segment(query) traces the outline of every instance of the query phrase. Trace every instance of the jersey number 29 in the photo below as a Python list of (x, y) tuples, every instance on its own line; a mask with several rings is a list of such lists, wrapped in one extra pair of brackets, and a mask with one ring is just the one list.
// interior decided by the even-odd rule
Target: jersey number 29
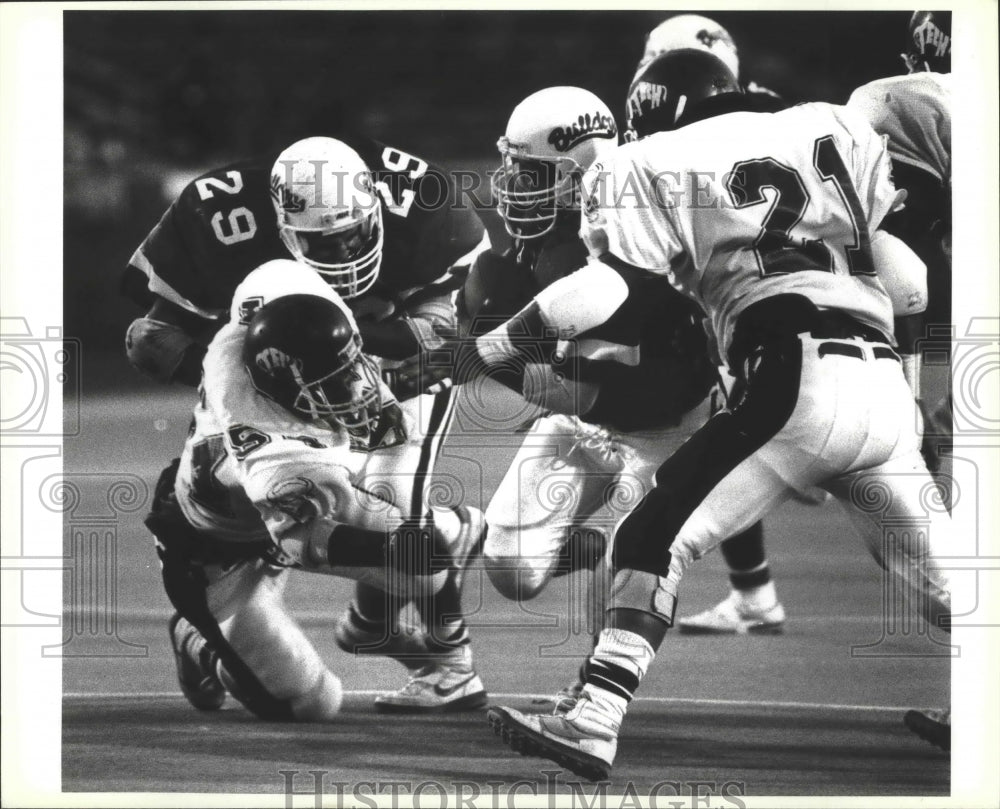
[[(232, 245), (252, 238), (257, 233), (257, 225), (252, 211), (243, 205), (234, 208), (224, 215), (222, 211), (217, 211), (210, 220), (213, 231), (217, 239), (225, 245)], [(195, 185), (202, 202), (213, 198), (216, 191), (235, 196), (243, 189), (243, 179), (240, 172), (232, 170), (227, 172), (225, 178), (215, 177), (208, 177), (197, 180)]]

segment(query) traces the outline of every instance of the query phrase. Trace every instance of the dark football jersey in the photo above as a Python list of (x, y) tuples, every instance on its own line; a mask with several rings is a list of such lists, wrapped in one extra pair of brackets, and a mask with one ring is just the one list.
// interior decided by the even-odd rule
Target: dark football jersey
[[(270, 173), (278, 152), (212, 170), (193, 180), (175, 200), (132, 257), (123, 280), (123, 291), (140, 305), (147, 305), (150, 292), (201, 316), (216, 318), (226, 313), (236, 286), (254, 269), (270, 259), (291, 257), (279, 236), (276, 217), (270, 194)], [(443, 279), (449, 267), (478, 245), (484, 234), (483, 226), (468, 200), (459, 199), (454, 185), (443, 171), (414, 156), (371, 139), (352, 137), (341, 139), (356, 150), (371, 171), (383, 205), (384, 244), (379, 279), (367, 293), (348, 302), (359, 316), (380, 320), (397, 315), (416, 302), (459, 286), (461, 279)]]
[[(655, 429), (677, 423), (684, 414), (704, 398), (716, 379), (715, 367), (708, 359), (707, 342), (700, 310), (662, 278), (624, 266), (620, 271), (629, 288), (628, 298), (608, 321), (575, 337), (575, 353), (564, 366), (569, 376), (599, 383), (598, 399), (589, 412), (579, 415), (592, 422), (627, 431)], [(523, 308), (544, 286), (581, 268), (587, 261), (587, 251), (577, 234), (575, 223), (570, 222), (554, 230), (537, 249), (530, 241), (520, 251), (516, 246), (501, 255), (491, 251), (479, 255), (457, 300), (459, 323), (463, 333), (479, 336), (497, 327)]]

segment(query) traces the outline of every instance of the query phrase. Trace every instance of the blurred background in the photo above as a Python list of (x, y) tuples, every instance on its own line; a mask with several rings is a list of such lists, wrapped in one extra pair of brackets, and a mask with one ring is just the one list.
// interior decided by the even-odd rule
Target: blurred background
[[(65, 84), (64, 303), (66, 335), (81, 339), (87, 387), (143, 385), (124, 360), (123, 333), (139, 311), (118, 293), (119, 277), (133, 251), (186, 183), (204, 170), (346, 124), (446, 167), (488, 171), (497, 161), (495, 144), (514, 105), (531, 92), (549, 85), (573, 84), (599, 94), (621, 120), (625, 95), (649, 30), (671, 15), (665, 12), (427, 12), (245, 11), (68, 11), (64, 13)], [(900, 58), (910, 12), (717, 12), (710, 15), (730, 31), (740, 50), (744, 80), (754, 80), (794, 102), (809, 100), (845, 101), (853, 88), (874, 78), (904, 72)]]

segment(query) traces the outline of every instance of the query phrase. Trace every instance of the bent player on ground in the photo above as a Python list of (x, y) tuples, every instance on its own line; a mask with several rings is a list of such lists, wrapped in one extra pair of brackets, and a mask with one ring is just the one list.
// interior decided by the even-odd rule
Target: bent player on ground
[[(189, 184), (134, 253), (122, 282), (126, 294), (150, 310), (130, 325), (125, 345), (132, 365), (161, 381), (197, 385), (206, 344), (224, 321), (235, 289), (251, 270), (268, 260), (294, 256), (313, 267), (346, 301), (355, 316), (367, 351), (380, 359), (383, 376), (393, 388), (397, 363), (440, 342), (434, 330), (455, 325), (452, 297), (476, 251), (489, 245), (481, 222), (444, 173), (422, 159), (370, 139), (354, 136), (345, 141), (322, 137), (302, 139), (280, 153), (232, 164), (206, 173)], [(449, 389), (438, 394), (418, 397), (402, 404), (415, 425), (407, 441), (371, 455), (367, 469), (373, 483), (392, 488), (397, 506), (418, 519), (424, 508), (425, 491), (455, 403)], [(373, 652), (392, 633), (400, 605), (376, 588), (359, 582), (353, 604), (337, 622), (336, 639), (344, 650)], [(457, 581), (448, 585), (454, 603), (446, 612), (460, 611)]]
[[(156, 538), (166, 591), (177, 611), (170, 627), (182, 690), (194, 706), (206, 711), (220, 707), (228, 691), (261, 719), (326, 720), (340, 709), (341, 686), (287, 612), (282, 596), (291, 569), (346, 576), (440, 609), (434, 598), (483, 531), (482, 515), (472, 508), (436, 509), (420, 522), (364, 485), (367, 456), (402, 442), (412, 425), (380, 378), (376, 361), (365, 355), (354, 318), (336, 293), (306, 266), (279, 258), (252, 272), (236, 290), (229, 320), (209, 345), (192, 430), (182, 454), (162, 474), (147, 525)], [(472, 668), (468, 642), (443, 652), (425, 634), (402, 631), (385, 640), (384, 649), (427, 682), (432, 678), (448, 698), (437, 697), (435, 709), (456, 710), (482, 706), (486, 693)], [(445, 637), (464, 632), (461, 616), (451, 614)], [(376, 707), (395, 710), (404, 706), (393, 695), (377, 700)]]

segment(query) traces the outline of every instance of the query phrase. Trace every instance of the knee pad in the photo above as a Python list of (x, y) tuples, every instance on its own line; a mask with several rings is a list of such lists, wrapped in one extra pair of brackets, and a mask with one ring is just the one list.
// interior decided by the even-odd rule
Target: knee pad
[(677, 601), (676, 590), (666, 576), (659, 576), (645, 571), (625, 569), (616, 571), (612, 584), (608, 609), (628, 609), (652, 615), (665, 622), (668, 627), (673, 625)]

